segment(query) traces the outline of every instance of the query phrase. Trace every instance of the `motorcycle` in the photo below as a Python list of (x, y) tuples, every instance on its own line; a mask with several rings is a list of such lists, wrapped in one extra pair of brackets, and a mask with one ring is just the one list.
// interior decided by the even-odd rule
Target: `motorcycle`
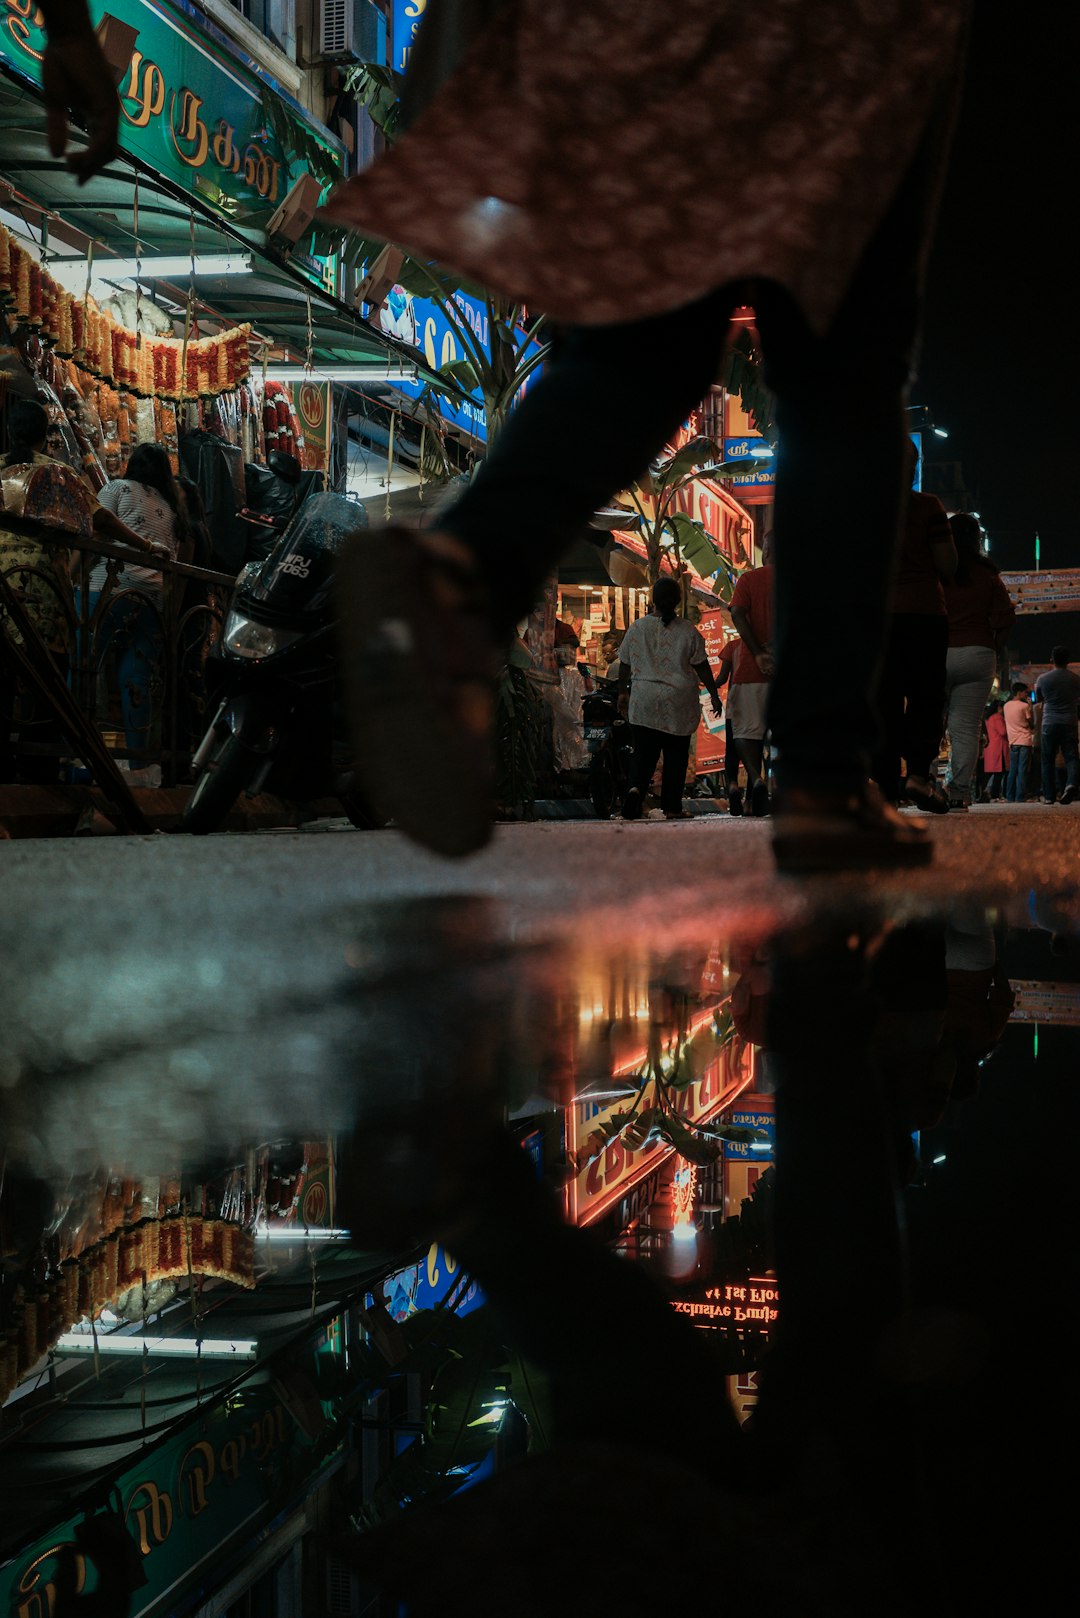
[(219, 699), (214, 717), (191, 761), (196, 783), (182, 818), (183, 829), (199, 835), (216, 830), (241, 792), (250, 798), (265, 790), (303, 800), (334, 794), (354, 826), (369, 828), (385, 824), (369, 806), (348, 769), (348, 744), (337, 698), (338, 672), (331, 590), (333, 561), (351, 534), (369, 522), (364, 507), (345, 496), (322, 491), (307, 498), (262, 560), (251, 562), (240, 572), (225, 621), (220, 655), (208, 665), (208, 680)]
[(596, 689), (583, 698), (583, 721), (585, 742), (590, 754), (589, 775), (589, 795), (598, 818), (607, 819), (621, 805), (632, 779), (633, 751), (628, 721), (619, 713), (620, 690), (616, 682), (601, 682)]

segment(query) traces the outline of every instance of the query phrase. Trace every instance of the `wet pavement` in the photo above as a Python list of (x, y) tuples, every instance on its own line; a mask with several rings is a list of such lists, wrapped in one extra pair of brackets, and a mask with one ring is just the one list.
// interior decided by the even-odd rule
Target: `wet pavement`
[[(296, 832), (4, 844), (0, 1005), (0, 1617), (74, 1613), (585, 1613), (643, 1612), (725, 1601), (768, 1612), (965, 1614), (996, 1605), (1014, 1580), (1034, 1611), (1064, 1573), (1045, 1477), (1048, 1429), (1065, 1454), (1074, 1433), (1075, 1144), (1080, 1016), (1080, 809), (987, 807), (935, 821), (936, 864), (917, 873), (795, 882), (774, 875), (764, 821), (503, 826), (485, 854), (454, 865), (418, 853), (393, 832), (357, 833), (327, 821)], [(295, 1522), (304, 1595), (251, 1594)], [(1029, 1512), (1041, 1515), (1038, 1559), (1025, 1532)]]

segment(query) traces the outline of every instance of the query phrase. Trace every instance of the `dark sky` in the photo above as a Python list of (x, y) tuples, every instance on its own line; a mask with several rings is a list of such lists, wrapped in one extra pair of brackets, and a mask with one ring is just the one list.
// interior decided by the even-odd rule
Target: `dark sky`
[(991, 540), (991, 553), (1003, 567), (1033, 567), (1033, 534), (1040, 530), (1042, 567), (1080, 566), (1080, 312), (1076, 265), (1076, 178), (1080, 156), (1080, 97), (1074, 66), (1080, 33), (1073, 8), (1040, 1), (1007, 10), (984, 2), (977, 10), (966, 85), (931, 263), (921, 366), (912, 400), (929, 406), (937, 422), (950, 431), (949, 444), (937, 447), (958, 457)]

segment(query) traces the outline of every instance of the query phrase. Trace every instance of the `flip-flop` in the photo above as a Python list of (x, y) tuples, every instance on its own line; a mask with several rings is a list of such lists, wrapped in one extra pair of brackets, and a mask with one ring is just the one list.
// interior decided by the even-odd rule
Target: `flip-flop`
[(337, 559), (335, 584), (343, 687), (355, 750), (357, 772), (375, 809), (420, 844), (442, 855), (463, 856), (484, 847), (491, 835), (494, 783), (493, 731), (494, 685), (498, 659), (485, 599), (466, 550), (452, 537), (395, 527), (357, 533)]

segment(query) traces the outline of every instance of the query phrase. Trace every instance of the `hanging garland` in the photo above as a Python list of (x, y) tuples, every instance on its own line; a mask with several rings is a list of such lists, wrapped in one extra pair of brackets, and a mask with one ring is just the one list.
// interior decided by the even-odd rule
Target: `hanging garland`
[(0, 304), (16, 328), (24, 327), (56, 350), (57, 354), (114, 387), (142, 396), (174, 400), (212, 398), (245, 384), (250, 374), (249, 343), (251, 328), (247, 323), (215, 336), (193, 340), (142, 336), (120, 324), (88, 295), (78, 298), (61, 287), (4, 227), (0, 226)]

